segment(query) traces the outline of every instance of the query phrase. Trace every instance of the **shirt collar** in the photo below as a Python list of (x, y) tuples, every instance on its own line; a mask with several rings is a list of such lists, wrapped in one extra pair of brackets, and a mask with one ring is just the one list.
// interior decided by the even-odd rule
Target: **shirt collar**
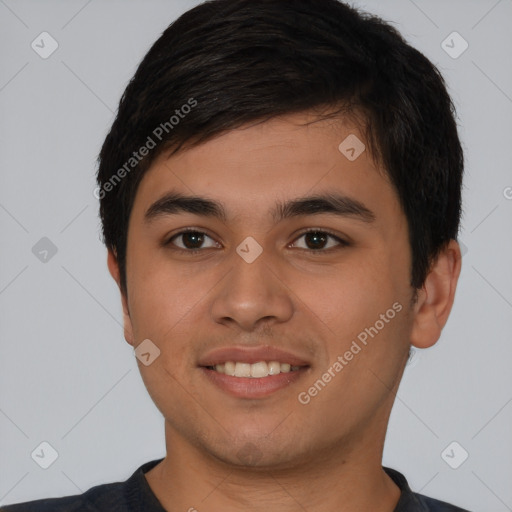
[[(134, 473), (130, 479), (134, 485), (129, 485), (128, 488), (133, 490), (133, 492), (137, 492), (137, 496), (130, 496), (133, 501), (138, 504), (140, 510), (150, 510), (156, 512), (165, 512), (165, 510), (153, 492), (147, 480), (144, 475), (164, 459), (162, 458), (151, 461), (144, 464)], [(405, 476), (399, 472), (391, 468), (383, 467), (384, 470), (401, 491), (401, 495), (394, 512), (406, 512), (412, 510), (416, 512), (429, 512), (425, 506), (411, 490)]]

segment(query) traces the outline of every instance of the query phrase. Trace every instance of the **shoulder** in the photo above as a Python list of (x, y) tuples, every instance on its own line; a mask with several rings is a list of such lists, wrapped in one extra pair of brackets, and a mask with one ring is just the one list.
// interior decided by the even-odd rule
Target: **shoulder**
[(109, 510), (113, 512), (120, 512), (128, 510), (125, 498), (124, 483), (115, 483), (105, 484), (92, 487), (86, 493), (56, 498), (42, 499), (5, 506), (0, 508), (0, 512), (97, 512), (100, 510)]
[(421, 511), (430, 512), (469, 512), (468, 510), (460, 508), (460, 507), (419, 494), (413, 493), (413, 495), (418, 505), (422, 506)]
[(471, 512), (467, 510), (445, 502), (416, 493), (412, 492), (406, 479), (403, 474), (391, 468), (383, 467), (384, 471), (388, 474), (401, 491), (401, 495), (394, 512)]
[(126, 512), (142, 510), (154, 510), (158, 512), (164, 511), (153, 493), (143, 475), (164, 459), (161, 458), (147, 462), (141, 466), (125, 481), (108, 483), (95, 486), (83, 493), (64, 497), (41, 499), (0, 507), (0, 512), (101, 512), (105, 511), (112, 512)]

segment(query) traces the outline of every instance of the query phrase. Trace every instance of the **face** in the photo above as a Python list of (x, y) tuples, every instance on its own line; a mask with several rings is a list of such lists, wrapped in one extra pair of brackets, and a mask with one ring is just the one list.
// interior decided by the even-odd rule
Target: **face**
[[(365, 142), (361, 133), (347, 121), (321, 121), (305, 125), (314, 119), (306, 114), (295, 114), (227, 133), (195, 148), (156, 160), (139, 185), (129, 223), (127, 247), (127, 298), (123, 296), (126, 340), (135, 347), (148, 338), (159, 356), (147, 365), (137, 362), (150, 395), (165, 418), (169, 436), (230, 464), (249, 464), (264, 467), (286, 467), (341, 449), (346, 457), (350, 447), (375, 446), (383, 443), (385, 428), (409, 348), (413, 317), (410, 281), (411, 257), (406, 221), (394, 189), (384, 172), (376, 166), (367, 150), (359, 154), (352, 138), (338, 148), (350, 134)], [(177, 202), (151, 207), (169, 193), (215, 202), (225, 216), (216, 215), (212, 204)], [(338, 198), (334, 205), (324, 200)]]

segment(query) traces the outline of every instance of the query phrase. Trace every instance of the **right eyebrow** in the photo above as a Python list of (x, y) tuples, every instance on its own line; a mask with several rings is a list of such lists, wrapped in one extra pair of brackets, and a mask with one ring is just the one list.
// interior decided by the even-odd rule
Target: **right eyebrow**
[(144, 217), (144, 222), (149, 223), (159, 217), (167, 215), (175, 215), (181, 213), (189, 213), (209, 217), (214, 217), (226, 222), (227, 216), (224, 207), (216, 201), (207, 198), (194, 196), (186, 196), (178, 192), (170, 192), (153, 203), (146, 211)]

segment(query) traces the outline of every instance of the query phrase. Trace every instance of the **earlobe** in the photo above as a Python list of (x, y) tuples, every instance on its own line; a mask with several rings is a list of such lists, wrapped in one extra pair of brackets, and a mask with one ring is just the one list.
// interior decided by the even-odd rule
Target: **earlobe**
[(457, 284), (461, 268), (461, 254), (459, 246), (455, 240), (451, 240), (440, 253), (429, 273), (422, 289), (418, 291), (418, 299), (414, 307), (414, 318), (411, 336), (411, 344), (418, 348), (428, 348), (435, 344), (441, 336), (441, 332), (447, 321), (452, 308)]
[(123, 311), (124, 335), (125, 339), (130, 345), (134, 346), (133, 328), (130, 315), (126, 296), (121, 289), (119, 267), (115, 253), (110, 249), (108, 249), (107, 264), (109, 272), (117, 284), (121, 294), (122, 307)]

